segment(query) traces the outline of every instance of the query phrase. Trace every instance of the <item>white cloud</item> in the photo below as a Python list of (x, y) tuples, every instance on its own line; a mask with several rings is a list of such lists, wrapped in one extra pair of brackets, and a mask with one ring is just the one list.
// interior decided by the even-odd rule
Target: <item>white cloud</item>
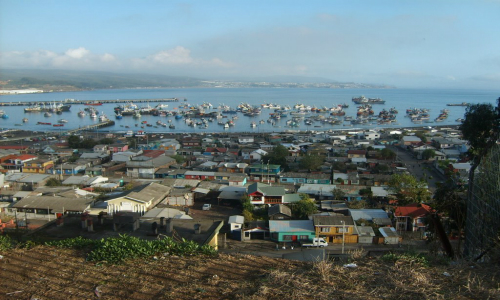
[(75, 49), (69, 49), (63, 53), (58, 53), (46, 50), (41, 50), (29, 52), (16, 51), (0, 53), (0, 62), (3, 67), (10, 68), (67, 68), (91, 70), (93, 69), (100, 70), (118, 66), (119, 64), (118, 60), (112, 54), (106, 53), (101, 55), (92, 53), (91, 51), (83, 47), (80, 47)]
[(80, 47), (76, 49), (70, 49), (65, 52), (65, 55), (71, 58), (80, 59), (84, 58), (86, 56), (90, 53), (90, 51), (82, 47)]
[(151, 60), (158, 63), (167, 64), (190, 64), (194, 61), (190, 54), (190, 50), (180, 46), (175, 47), (177, 48), (161, 51), (152, 55), (147, 58), (147, 60)]

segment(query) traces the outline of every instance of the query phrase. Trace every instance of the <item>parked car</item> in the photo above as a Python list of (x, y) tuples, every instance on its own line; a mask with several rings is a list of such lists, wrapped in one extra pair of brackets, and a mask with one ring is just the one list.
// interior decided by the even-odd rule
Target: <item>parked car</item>
[(328, 246), (328, 243), (322, 238), (315, 238), (311, 241), (306, 243), (302, 243), (302, 246), (305, 247), (324, 247)]
[(202, 210), (210, 210), (211, 208), (211, 204), (205, 204), (202, 206)]

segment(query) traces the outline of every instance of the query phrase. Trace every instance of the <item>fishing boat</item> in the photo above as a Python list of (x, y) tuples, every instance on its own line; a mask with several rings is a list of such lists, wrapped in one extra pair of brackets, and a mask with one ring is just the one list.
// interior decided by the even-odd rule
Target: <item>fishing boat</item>
[(79, 118), (80, 117), (83, 117), (87, 114), (82, 110), (81, 109), (78, 113)]
[(65, 125), (63, 124), (54, 124), (51, 126), (56, 127), (62, 127)]
[(175, 129), (175, 125), (171, 124), (169, 126), (170, 129)]
[(104, 104), (101, 102), (96, 102), (90, 101), (88, 102), (87, 102), (83, 105), (94, 106), (100, 106)]
[(49, 112), (45, 112), (44, 115), (46, 117), (50, 117), (53, 115)]
[(23, 118), (22, 121), (23, 123), (27, 123), (28, 121), (28, 119), (27, 118)]
[(115, 115), (116, 119), (122, 119), (123, 117), (121, 113), (119, 113)]
[(63, 119), (61, 119), (57, 121), (59, 122), (57, 123), (68, 123), (68, 120)]

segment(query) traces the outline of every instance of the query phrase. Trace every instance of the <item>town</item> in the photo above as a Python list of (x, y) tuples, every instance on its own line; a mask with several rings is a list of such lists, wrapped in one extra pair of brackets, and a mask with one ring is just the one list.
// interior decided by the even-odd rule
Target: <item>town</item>
[(186, 239), (228, 253), (234, 252), (305, 259), (302, 251), (318, 245), (315, 256), (341, 256), (349, 250), (362, 248), (374, 251), (388, 251), (407, 245), (424, 252), (429, 251), (429, 242), (439, 243), (433, 230), (437, 222), (447, 230), (446, 236), (455, 243), (463, 236), (463, 225), (449, 220), (446, 211), (441, 211), (443, 222), (435, 220), (432, 196), (439, 184), (450, 180), (459, 185), (466, 183), (471, 164), (464, 159), (469, 146), (456, 127), (422, 127), (405, 129), (322, 131), (297, 133), (249, 134), (214, 133), (210, 134), (151, 134), (124, 137), (114, 133), (67, 135), (31, 137), (29, 131), (20, 142), (4, 141), (0, 147), (1, 178), (0, 230), (3, 234), (37, 236), (55, 240), (81, 236), (93, 239), (116, 236), (124, 233), (146, 239), (156, 239), (160, 234), (179, 240)]

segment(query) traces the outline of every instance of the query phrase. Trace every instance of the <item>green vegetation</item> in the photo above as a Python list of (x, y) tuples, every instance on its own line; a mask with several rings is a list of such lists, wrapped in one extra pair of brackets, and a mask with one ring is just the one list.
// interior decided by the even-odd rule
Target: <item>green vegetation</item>
[(161, 75), (137, 74), (116, 74), (107, 72), (75, 71), (49, 70), (3, 70), (1, 78), (6, 81), (9, 80), (7, 88), (26, 88), (63, 89), (67, 90), (74, 89), (99, 89), (120, 88), (143, 87), (192, 87), (199, 86), (203, 83), (197, 79), (185, 77), (177, 77)]
[(9, 236), (0, 235), (0, 252), (3, 251), (5, 251), (11, 248), (12, 246), (12, 242)]
[(152, 257), (161, 253), (163, 254), (187, 256), (200, 254), (214, 256), (217, 252), (213, 247), (205, 245), (201, 246), (193, 241), (184, 240), (177, 242), (171, 238), (165, 236), (160, 239), (150, 241), (130, 236), (124, 234), (116, 237), (98, 240), (91, 240), (80, 237), (59, 241), (47, 242), (46, 245), (64, 248), (89, 249), (87, 260), (98, 262), (105, 262), (113, 264), (118, 264), (128, 259)]
[(287, 163), (286, 158), (287, 158), (289, 154), (288, 149), (284, 146), (280, 144), (273, 148), (273, 150), (269, 152), (269, 154), (263, 157), (263, 162), (273, 164), (280, 165), (282, 169), (287, 169)]
[(62, 184), (61, 180), (59, 180), (55, 178), (49, 178), (46, 183), (45, 185), (51, 187), (57, 186), (61, 186)]
[(396, 174), (392, 175), (388, 185), (391, 191), (396, 194), (398, 200), (398, 204), (403, 206), (412, 203), (420, 203), (428, 201), (430, 198), (430, 193), (427, 187), (427, 183), (423, 180), (418, 180), (413, 176), (409, 174)]
[(181, 164), (185, 162), (185, 160), (184, 156), (180, 155), (171, 155), (173, 156), (169, 156), (173, 159), (175, 159), (177, 164)]
[(306, 169), (311, 171), (315, 171), (319, 169), (323, 164), (325, 160), (323, 156), (318, 155), (314, 154), (307, 154), (301, 158), (300, 163), (299, 165), (301, 169)]
[(425, 267), (429, 267), (430, 263), (429, 258), (425, 255), (421, 253), (418, 253), (410, 251), (409, 252), (399, 253), (388, 253), (382, 256), (381, 258), (383, 261), (396, 263), (399, 262), (410, 265), (410, 266), (413, 265), (417, 264)]
[(427, 160), (428, 160), (435, 157), (436, 155), (436, 154), (435, 150), (431, 149), (427, 149), (422, 152), (422, 159)]
[(300, 194), (301, 198), (301, 200), (295, 203), (290, 204), (290, 206), (292, 213), (293, 217), (297, 219), (304, 219), (302, 220), (308, 219), (308, 216), (312, 214), (317, 212), (317, 207), (315, 202), (314, 199), (310, 199), (306, 194)]

